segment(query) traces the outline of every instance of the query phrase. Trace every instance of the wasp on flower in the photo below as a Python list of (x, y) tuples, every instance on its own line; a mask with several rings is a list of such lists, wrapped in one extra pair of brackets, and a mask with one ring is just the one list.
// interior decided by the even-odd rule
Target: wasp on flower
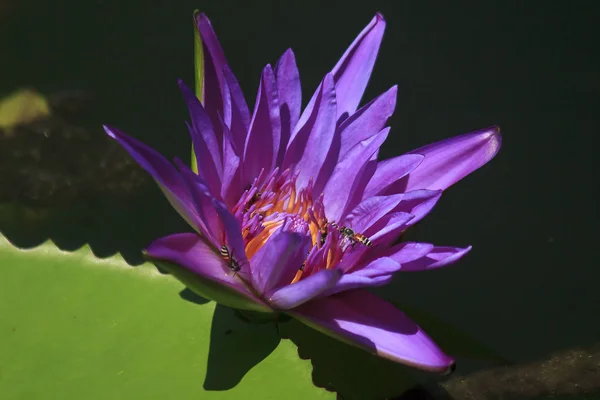
[(353, 229), (345, 226), (340, 227), (335, 223), (331, 223), (332, 226), (340, 231), (341, 235), (345, 237), (350, 240), (352, 248), (357, 242), (359, 242), (368, 247), (372, 247), (372, 243), (369, 238), (360, 233), (356, 233)]
[(379, 150), (391, 131), (386, 122), (395, 110), (397, 90), (396, 85), (368, 102), (361, 102), (380, 47), (386, 23), (378, 13), (351, 44), (302, 109), (300, 77), (293, 51), (286, 50), (274, 67), (267, 65), (262, 72), (254, 109), (250, 110), (208, 18), (202, 14), (194, 15), (203, 55), (202, 91), (194, 94), (182, 81), (178, 82), (190, 114), (189, 129), (196, 161), (193, 170), (176, 158), (174, 165), (152, 149), (115, 128), (105, 126), (108, 135), (119, 142), (154, 178), (170, 203), (194, 230), (157, 239), (145, 250), (149, 257), (181, 266), (210, 290), (202, 295), (230, 307), (267, 312), (283, 312), (316, 329), (385, 358), (430, 371), (447, 371), (454, 363), (423, 330), (393, 305), (364, 289), (387, 284), (396, 272), (429, 270), (449, 265), (464, 256), (471, 248), (437, 246), (427, 243), (407, 242), (395, 243), (399, 235), (426, 216), (436, 204), (443, 191), (493, 158), (502, 144), (497, 126), (439, 141), (390, 159), (379, 160)]
[(234, 274), (235, 274), (241, 270), (241, 265), (233, 258), (233, 254), (231, 254), (227, 246), (226, 245), (222, 245), (220, 251), (221, 256), (230, 270), (234, 272)]

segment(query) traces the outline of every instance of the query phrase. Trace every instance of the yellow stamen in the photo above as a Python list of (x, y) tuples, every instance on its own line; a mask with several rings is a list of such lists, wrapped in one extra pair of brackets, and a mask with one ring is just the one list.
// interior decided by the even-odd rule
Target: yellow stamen
[(246, 254), (248, 258), (251, 258), (266, 242), (276, 229), (279, 226), (284, 222), (282, 221), (273, 221), (264, 223), (264, 230), (251, 240), (246, 246)]
[(303, 205), (304, 204), (300, 201), (299, 201), (295, 203), (293, 208), (291, 212), (292, 213), (299, 215), (300, 215), (304, 214), (300, 212)]
[(303, 274), (303, 272), (302, 270), (298, 270), (294, 278), (291, 282), (291, 284), (298, 282), (301, 278)]
[(328, 251), (327, 256), (326, 269), (330, 269), (332, 266), (332, 262), (331, 264), (332, 258), (332, 252), (331, 247)]
[(288, 204), (287, 208), (287, 212), (289, 213), (293, 213), (293, 211), (296, 201), (296, 191), (295, 184), (292, 188), (291, 193)]
[(311, 232), (312, 242), (313, 247), (317, 242), (319, 230), (319, 226), (314, 222), (311, 222), (309, 226), (310, 234)]

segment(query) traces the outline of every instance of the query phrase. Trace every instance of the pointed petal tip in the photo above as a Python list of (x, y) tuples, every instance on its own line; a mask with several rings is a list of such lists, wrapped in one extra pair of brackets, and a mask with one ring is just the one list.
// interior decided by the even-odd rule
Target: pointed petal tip
[(292, 48), (288, 48), (283, 54), (282, 57), (290, 57), (295, 60), (295, 54)]
[(377, 23), (384, 23), (384, 25), (386, 21), (382, 13), (378, 11), (376, 14), (375, 18)]
[(210, 20), (206, 14), (205, 13), (198, 10), (195, 11), (197, 12), (196, 14), (197, 22), (200, 23), (208, 23), (209, 25), (211, 24)]
[(435, 246), (428, 254), (423, 257), (404, 263), (400, 271), (405, 272), (423, 271), (436, 269), (450, 265), (455, 263), (464, 257), (472, 249), (472, 245), (465, 248), (461, 248), (446, 246)]
[(272, 65), (269, 63), (267, 64), (266, 64), (262, 71), (262, 76), (263, 80), (265, 78), (274, 79), (274, 74)]
[(197, 28), (197, 23), (199, 18), (202, 13), (199, 9), (195, 9), (193, 12), (193, 20)]
[(310, 326), (324, 333), (386, 359), (431, 372), (442, 373), (452, 371), (456, 360), (449, 356), (413, 321), (404, 313), (390, 303), (363, 289), (358, 289), (340, 293), (338, 295), (316, 299), (289, 312), (291, 316)]
[(441, 189), (445, 190), (468, 175), (482, 167), (494, 158), (499, 151), (502, 143), (502, 138), (499, 127), (494, 125), (490, 127), (448, 138), (422, 147), (407, 154), (425, 154), (425, 160), (406, 178), (405, 191), (420, 189)]
[(500, 148), (502, 144), (502, 139), (501, 130), (499, 126), (495, 125), (487, 129), (491, 130), (490, 131), (489, 136), (490, 140), (494, 143), (495, 152), (497, 152)]
[(488, 155), (489, 159), (493, 158), (500, 148), (502, 143), (502, 137), (500, 128), (497, 124), (492, 126), (476, 131), (471, 134), (474, 136), (478, 136), (481, 138), (481, 142), (487, 142), (488, 148)]
[[(463, 258), (467, 254), (471, 251), (472, 247), (471, 244), (465, 248), (461, 249), (460, 248), (454, 249), (455, 253), (448, 256), (444, 258), (440, 257), (437, 261), (428, 266), (428, 269), (440, 268), (441, 267), (452, 264)], [(448, 249), (452, 251), (453, 248), (447, 247), (438, 247), (437, 249), (441, 250), (444, 249)]]
[(500, 127), (497, 125), (493, 125), (475, 132), (480, 134), (485, 138), (500, 138), (501, 140)]
[(110, 138), (116, 139), (115, 129), (107, 125), (103, 124), (102, 126), (104, 130)]
[(182, 78), (178, 78), (177, 81), (178, 87), (181, 89), (179, 90), (190, 92), (188, 93), (193, 93), (192, 91)]
[(443, 371), (442, 370), (442, 375), (444, 376), (448, 376), (452, 374), (456, 369), (456, 364), (455, 360), (452, 364)]
[(324, 77), (323, 79), (323, 83), (325, 87), (335, 87), (335, 80), (334, 75), (332, 72), (328, 72)]

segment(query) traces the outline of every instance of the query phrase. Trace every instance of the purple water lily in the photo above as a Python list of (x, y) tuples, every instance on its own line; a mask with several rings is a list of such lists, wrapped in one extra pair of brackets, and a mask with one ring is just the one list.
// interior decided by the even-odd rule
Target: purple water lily
[(394, 272), (430, 270), (455, 262), (471, 248), (440, 247), (425, 243), (406, 242), (394, 245), (400, 234), (427, 215), (440, 198), (443, 190), (491, 160), (500, 148), (501, 137), (497, 126), (438, 142), (388, 160), (378, 161), (378, 151), (391, 130), (385, 126), (395, 107), (397, 87), (393, 87), (358, 109), (374, 64), (386, 24), (379, 13), (355, 39), (301, 112), (301, 91), (299, 74), (292, 50), (286, 51), (274, 67), (264, 67), (252, 115), (206, 15), (195, 16), (204, 51), (204, 76), (202, 101), (180, 81), (180, 86), (191, 116), (190, 132), (197, 161), (197, 174), (176, 158), (175, 167), (154, 150), (114, 128), (105, 127), (106, 132), (121, 144), (154, 178), (172, 205), (196, 232), (175, 234), (154, 241), (146, 251), (149, 256), (181, 266), (203, 283), (202, 295), (231, 307), (266, 312), (281, 311), (325, 333), (389, 359), (426, 370), (444, 371), (454, 363), (418, 326), (394, 306), (364, 289), (389, 283)]

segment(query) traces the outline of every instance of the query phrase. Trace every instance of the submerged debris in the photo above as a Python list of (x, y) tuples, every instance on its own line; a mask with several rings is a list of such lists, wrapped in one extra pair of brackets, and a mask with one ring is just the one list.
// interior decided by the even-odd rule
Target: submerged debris
[(32, 90), (20, 90), (0, 102), (0, 203), (13, 202), (32, 207), (67, 207), (76, 201), (86, 201), (127, 196), (136, 191), (147, 179), (141, 169), (121, 147), (106, 138), (101, 129), (78, 119), (90, 104), (90, 97), (82, 92), (61, 92), (46, 98)]

